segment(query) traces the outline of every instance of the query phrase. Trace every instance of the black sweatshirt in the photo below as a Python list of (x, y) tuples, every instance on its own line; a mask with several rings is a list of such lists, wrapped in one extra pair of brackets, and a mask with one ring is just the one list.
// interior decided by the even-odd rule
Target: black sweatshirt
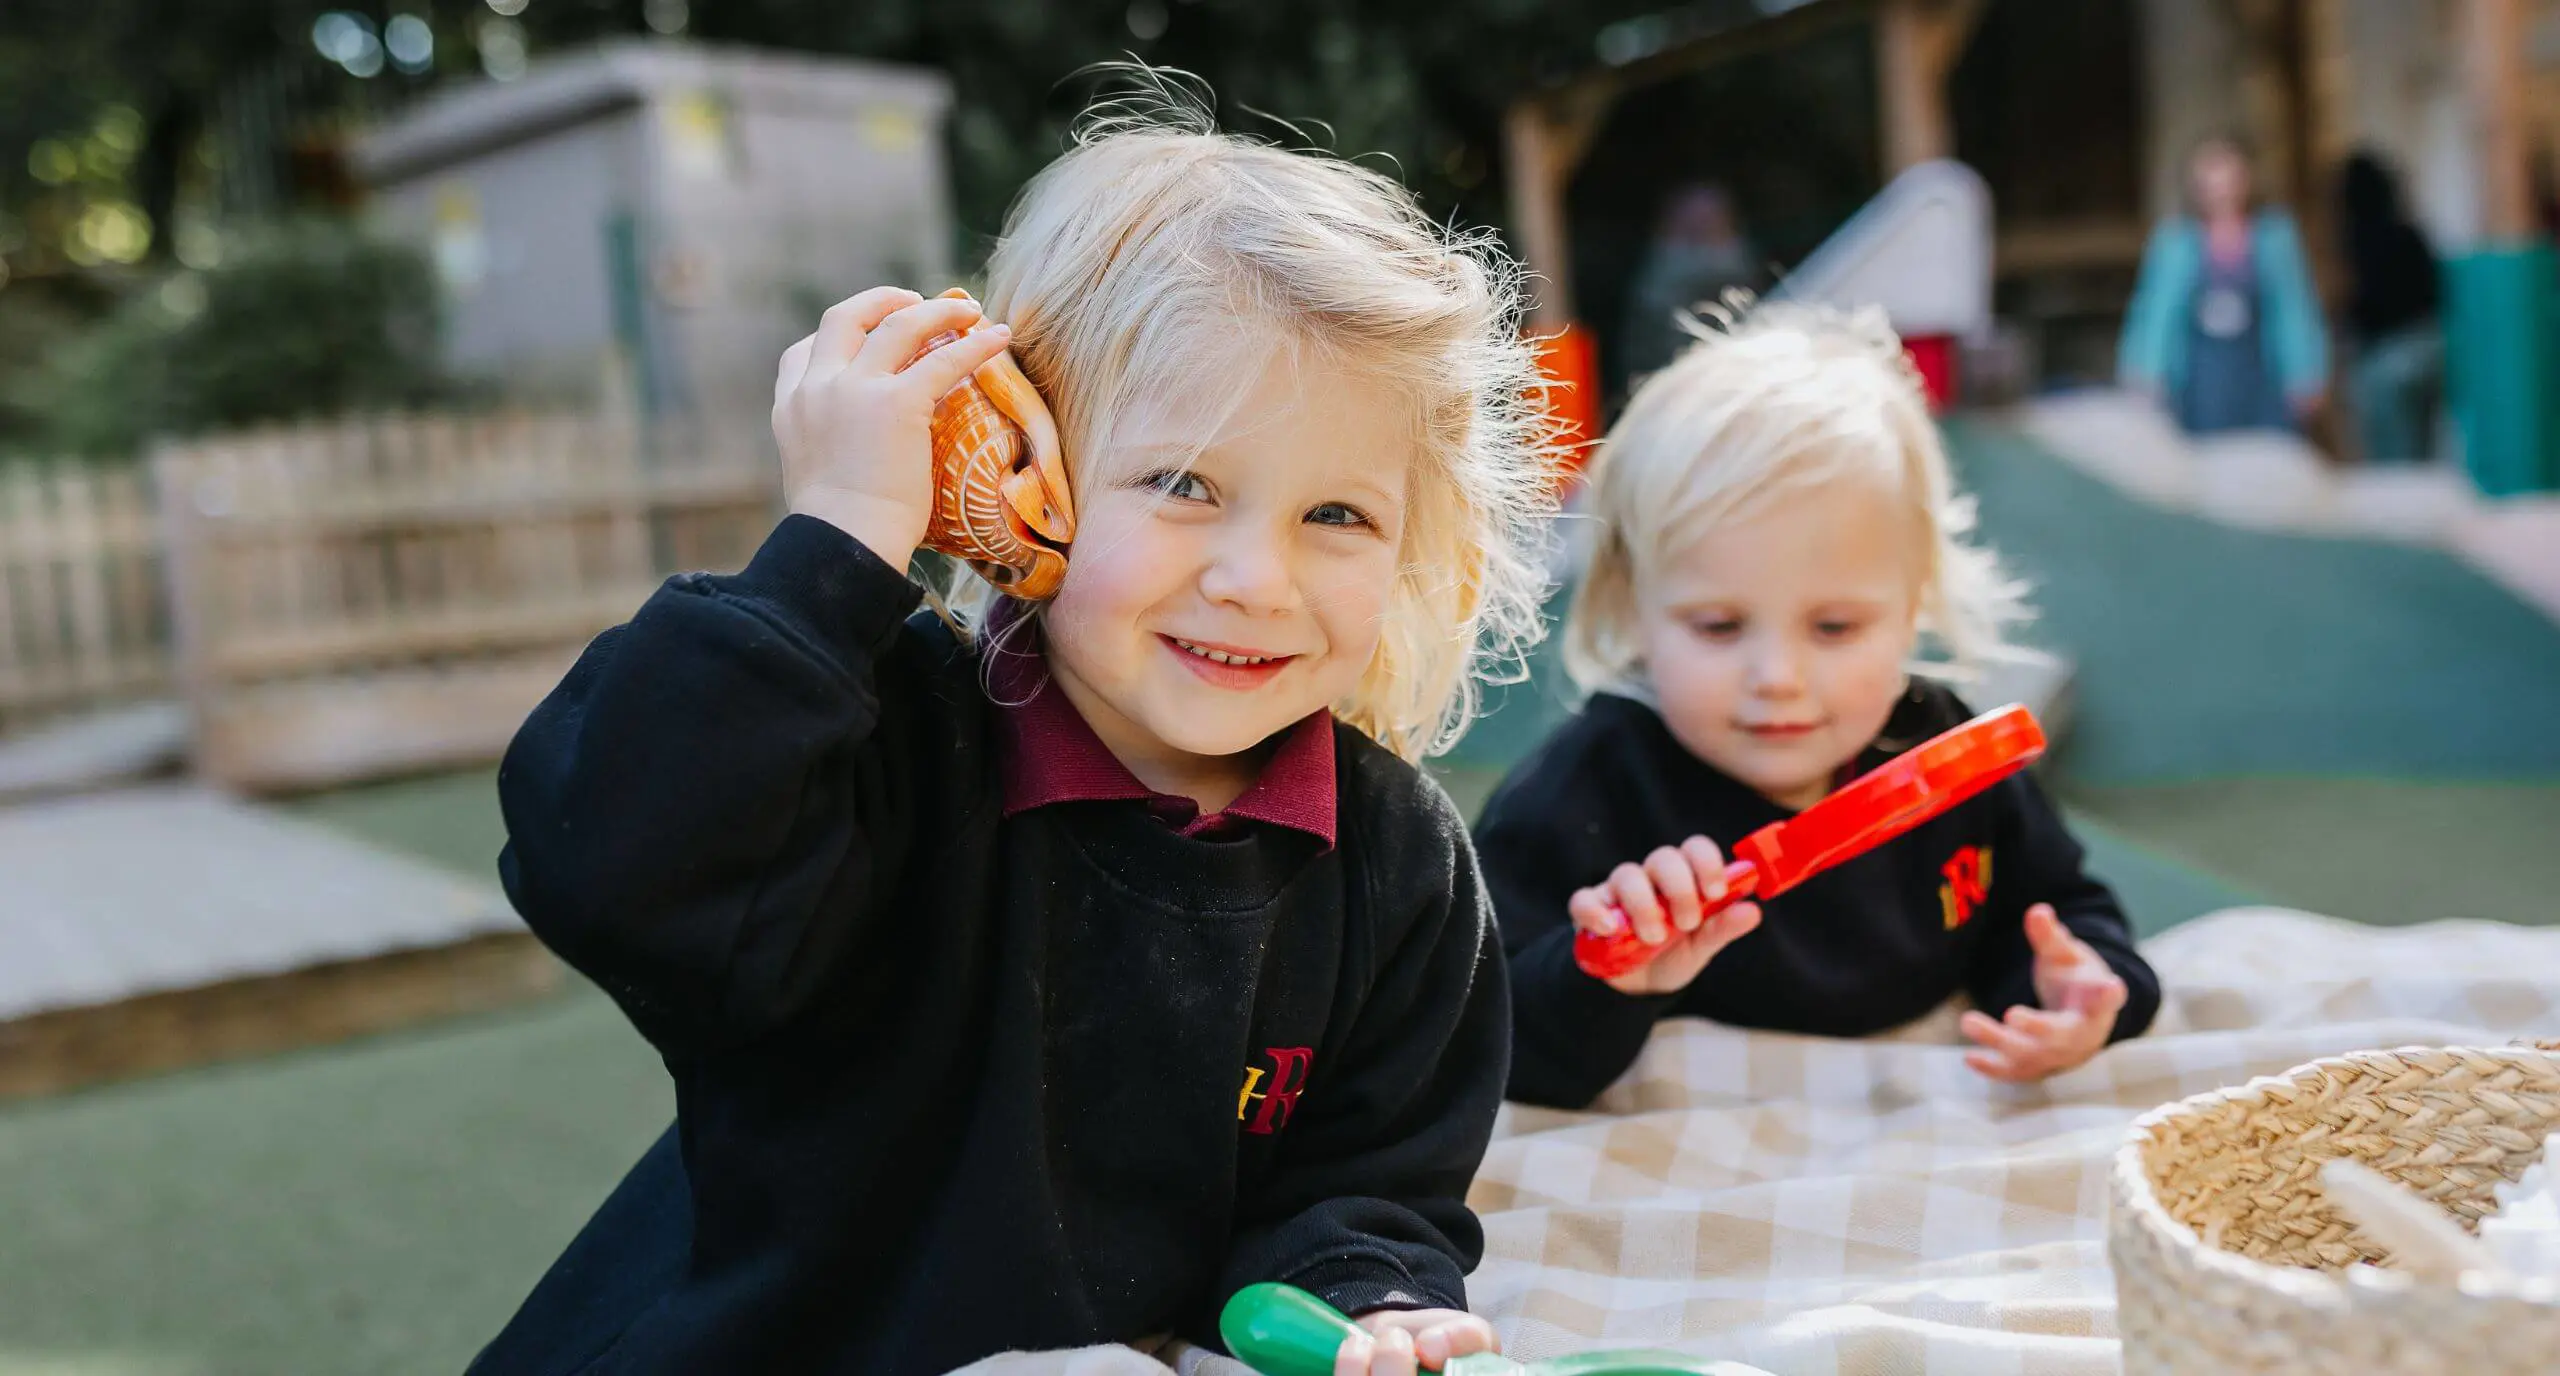
[[(2022, 917), (2031, 904), (2045, 902), (2127, 982), (2129, 995), (2111, 1039), (2138, 1035), (2155, 1015), (2160, 991), (2110, 890), (2083, 871), (2083, 853), (2032, 776), (2020, 774), (1890, 843), (1827, 871), (1763, 905), (1762, 925), (1719, 953), (1684, 991), (1660, 996), (1626, 996), (1582, 972), (1573, 962), (1569, 895), (1654, 850), (1701, 834), (1729, 851), (1735, 841), (1790, 812), (1689, 753), (1650, 705), (1601, 693), (1507, 777), (1485, 806), (1474, 833), (1511, 962), (1514, 1032), (1510, 1098), (1581, 1109), (1631, 1066), (1657, 1019), (1686, 1014), (1738, 1026), (1848, 1037), (1888, 1030), (1927, 1013), (1961, 990), (1992, 1015), (2037, 1002)], [(1916, 680), (1879, 737), (1851, 766), (1861, 773), (1972, 715), (1946, 688)]]
[(1212, 1343), (1216, 1308), (1244, 1283), (1284, 1279), (1350, 1310), (1458, 1306), (1482, 1236), (1462, 1198), (1490, 1134), (1507, 1060), (1505, 978), (1461, 821), (1437, 786), (1349, 727), (1334, 727), (1340, 842), (1249, 823), (1230, 841), (1181, 836), (1134, 801), (1060, 804), (1002, 817), (999, 751), (978, 655), (925, 614), (909, 581), (831, 525), (789, 517), (740, 575), (675, 577), (628, 624), (600, 637), (515, 739), (501, 772), (507, 892), (541, 939), (606, 990), (661, 1053), (677, 1087), (678, 1115), (475, 1364), (483, 1372), (941, 1372), (1001, 1350), (1079, 1345), (1175, 1330)]

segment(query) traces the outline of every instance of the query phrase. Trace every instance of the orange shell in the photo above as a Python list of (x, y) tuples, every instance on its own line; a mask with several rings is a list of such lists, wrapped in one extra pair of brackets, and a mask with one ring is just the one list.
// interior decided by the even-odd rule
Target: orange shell
[[(1071, 490), (1054, 420), (1033, 386), (1008, 353), (1000, 353), (938, 401), (929, 423), (936, 485), (935, 506), (924, 540), (926, 547), (966, 560), (984, 577), (1013, 597), (1038, 601), (1054, 596), (1062, 583), (1075, 524)], [(927, 344), (928, 351), (961, 336), (948, 333)]]

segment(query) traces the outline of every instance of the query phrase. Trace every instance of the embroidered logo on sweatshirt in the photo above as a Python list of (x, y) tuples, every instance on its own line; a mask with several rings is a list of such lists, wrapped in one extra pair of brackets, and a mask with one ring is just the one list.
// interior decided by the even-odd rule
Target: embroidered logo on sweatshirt
[(1241, 1123), (1252, 1117), (1246, 1132), (1270, 1136), (1286, 1124), (1304, 1090), (1312, 1061), (1312, 1047), (1269, 1047), (1264, 1052), (1271, 1066), (1248, 1066), (1239, 1096), (1237, 1118)]
[(1989, 846), (1967, 846), (1958, 850), (1942, 867), (1943, 880), (1939, 892), (1945, 929), (1952, 930), (1968, 922), (1987, 897), (1992, 875), (1992, 852)]

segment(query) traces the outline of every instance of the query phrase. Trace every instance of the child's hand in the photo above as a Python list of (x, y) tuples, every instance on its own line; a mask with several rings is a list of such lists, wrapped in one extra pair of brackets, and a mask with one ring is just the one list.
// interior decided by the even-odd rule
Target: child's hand
[(926, 532), (934, 501), (929, 425), (935, 403), (1010, 342), (1005, 326), (974, 332), (917, 359), (928, 339), (976, 324), (981, 308), (968, 298), (926, 298), (902, 288), (878, 287), (838, 303), (825, 313), (816, 332), (787, 349), (778, 367), (772, 423), (783, 460), (790, 510), (822, 518), (853, 536), (894, 567), (903, 568)]
[(1633, 995), (1669, 993), (1685, 988), (1725, 946), (1756, 928), (1762, 915), (1757, 904), (1742, 901), (1710, 917), (1703, 914), (1705, 903), (1723, 896), (1725, 862), (1716, 844), (1702, 836), (1693, 836), (1678, 847), (1660, 847), (1641, 864), (1621, 864), (1604, 883), (1577, 891), (1568, 902), (1575, 929), (1611, 936), (1627, 921), (1643, 941), (1659, 948), (1647, 964), (1605, 982), (1618, 992)]
[(1408, 1311), (1376, 1311), (1353, 1321), (1366, 1332), (1347, 1337), (1338, 1350), (1334, 1366), (1335, 1376), (1415, 1376), (1417, 1369), (1437, 1371), (1455, 1357), (1498, 1350), (1498, 1340), (1488, 1322), (1473, 1315), (1445, 1308)]
[(1989, 1078), (2013, 1082), (2033, 1081), (2078, 1066), (2103, 1049), (2129, 994), (2124, 982), (2096, 951), (2069, 932), (2048, 904), (2036, 904), (2025, 915), (2025, 934), (2034, 953), (2033, 980), (2041, 1008), (2011, 1007), (2002, 1021), (1976, 1010), (1963, 1014), (1962, 1031), (1985, 1048), (1967, 1053), (1966, 1063)]

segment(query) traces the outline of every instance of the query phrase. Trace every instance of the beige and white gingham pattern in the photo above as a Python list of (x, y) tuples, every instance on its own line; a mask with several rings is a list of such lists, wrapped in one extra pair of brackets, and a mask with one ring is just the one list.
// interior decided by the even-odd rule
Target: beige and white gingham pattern
[[(2109, 1163), (2134, 1117), (2167, 1101), (2353, 1050), (2408, 1045), (2493, 1045), (2524, 1036), (2560, 1036), (2560, 932), (2459, 921), (2385, 931), (2285, 910), (2240, 908), (2181, 926), (2145, 945), (2166, 992), (2153, 1032), (2037, 1087), (1998, 1086), (1966, 1068), (1952, 1008), (1888, 1037), (1856, 1042), (1742, 1031), (1687, 1019), (1664, 1024), (1632, 1071), (1587, 1114), (1508, 1106), (1471, 1198), (1486, 1224), (1489, 1256), (1469, 1284), (1474, 1308), (1493, 1319), (1510, 1354), (1526, 1359), (1610, 1347), (1664, 1347), (1750, 1363), (1782, 1376), (2111, 1374), (2119, 1368), (2104, 1223)], [(1238, 1372), (1233, 1363), (1170, 1351), (1185, 1376)]]

